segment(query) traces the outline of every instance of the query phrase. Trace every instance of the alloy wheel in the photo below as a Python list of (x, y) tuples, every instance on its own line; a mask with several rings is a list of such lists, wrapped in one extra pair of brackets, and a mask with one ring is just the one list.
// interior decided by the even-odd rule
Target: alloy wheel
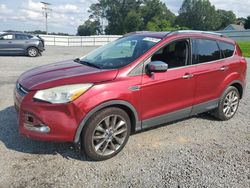
[(125, 140), (128, 133), (128, 129), (126, 121), (121, 116), (117, 115), (111, 115), (104, 118), (104, 119), (99, 122), (94, 131), (92, 137), (92, 146), (96, 152), (100, 155), (105, 156), (113, 154), (116, 151), (122, 146)]
[(33, 48), (30, 48), (28, 51), (29, 56), (33, 57), (37, 56), (37, 50)]
[(231, 91), (226, 95), (223, 106), (223, 111), (224, 115), (228, 118), (232, 117), (236, 112), (239, 104), (239, 97), (238, 93), (234, 90)]

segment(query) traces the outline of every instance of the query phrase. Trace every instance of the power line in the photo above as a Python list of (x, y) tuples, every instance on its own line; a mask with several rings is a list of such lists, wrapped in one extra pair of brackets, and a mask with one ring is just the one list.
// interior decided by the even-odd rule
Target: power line
[(48, 13), (53, 10), (47, 6), (52, 5), (49, 3), (41, 1), (40, 4), (41, 2), (44, 6), (43, 8), (42, 6), (44, 17), (45, 15), (45, 21), (46, 33), (48, 36)]

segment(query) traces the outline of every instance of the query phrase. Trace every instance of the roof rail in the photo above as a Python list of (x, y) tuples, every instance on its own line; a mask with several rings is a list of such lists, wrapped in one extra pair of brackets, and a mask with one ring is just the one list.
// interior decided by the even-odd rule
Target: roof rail
[(136, 32), (132, 32), (124, 34), (123, 36), (127, 36), (135, 34), (147, 33), (151, 31), (134, 31)]
[(215, 36), (225, 37), (223, 34), (214, 32), (206, 31), (192, 30), (177, 30), (179, 31), (175, 31), (170, 34), (186, 33), (193, 33), (204, 34), (217, 35)]

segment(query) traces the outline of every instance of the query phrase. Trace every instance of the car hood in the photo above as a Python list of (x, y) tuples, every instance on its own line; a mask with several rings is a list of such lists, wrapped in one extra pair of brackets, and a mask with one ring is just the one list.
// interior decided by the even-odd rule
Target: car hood
[(94, 83), (107, 81), (115, 79), (118, 72), (119, 71), (114, 69), (110, 70), (104, 69), (100, 69), (80, 64), (71, 60), (67, 60), (69, 61), (65, 61), (51, 64), (42, 66), (29, 70), (21, 75), (17, 81), (25, 88), (29, 90), (37, 90), (49, 88), (68, 84), (87, 83)]

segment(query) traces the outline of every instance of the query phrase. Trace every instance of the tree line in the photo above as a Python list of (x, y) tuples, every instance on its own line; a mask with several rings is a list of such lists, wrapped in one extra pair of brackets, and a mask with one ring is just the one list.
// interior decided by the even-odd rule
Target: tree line
[(156, 31), (169, 31), (186, 29), (203, 30), (208, 30), (210, 31), (223, 29), (230, 24), (239, 22), (244, 23), (246, 28), (250, 28), (250, 16), (247, 18), (236, 18), (236, 15), (231, 11), (222, 10), (220, 9), (216, 10), (215, 6), (211, 4), (209, 0), (184, 0), (180, 8), (177, 16), (168, 9), (165, 3), (164, 3), (159, 0), (98, 0), (98, 2), (91, 5), (89, 9), (90, 16), (88, 20), (78, 27), (77, 34), (82, 36), (100, 34), (121, 35), (125, 33), (141, 30)]

